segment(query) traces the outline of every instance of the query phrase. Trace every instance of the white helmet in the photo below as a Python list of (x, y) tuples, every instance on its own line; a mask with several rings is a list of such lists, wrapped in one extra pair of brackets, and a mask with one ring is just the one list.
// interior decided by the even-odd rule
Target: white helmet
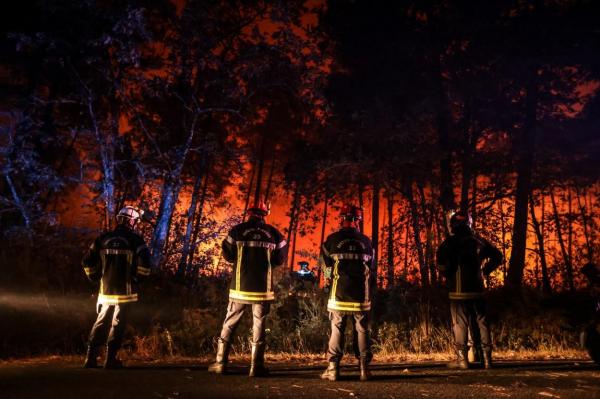
[(116, 217), (119, 224), (126, 222), (131, 225), (135, 225), (140, 219), (143, 213), (143, 211), (137, 209), (131, 206), (124, 206), (119, 212)]

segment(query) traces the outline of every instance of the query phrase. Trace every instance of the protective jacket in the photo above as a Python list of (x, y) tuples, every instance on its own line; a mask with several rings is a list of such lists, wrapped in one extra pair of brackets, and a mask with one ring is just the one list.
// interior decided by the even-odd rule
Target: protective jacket
[(101, 235), (92, 244), (83, 259), (82, 264), (89, 280), (100, 283), (100, 290), (98, 300), (99, 304), (113, 305), (138, 301), (137, 284), (139, 277), (144, 277), (150, 275), (150, 252), (142, 237), (126, 226), (119, 225), (114, 230)]
[(328, 310), (338, 312), (361, 312), (371, 310), (371, 297), (370, 286), (373, 249), (369, 238), (354, 228), (344, 228), (328, 236), (321, 249), (320, 263), (325, 272), (325, 277), (332, 279), (328, 303)]
[(272, 281), (272, 269), (285, 263), (287, 256), (287, 244), (282, 235), (276, 228), (264, 222), (261, 218), (251, 217), (248, 221), (237, 225), (232, 228), (222, 245), (223, 258), (234, 265), (233, 275), (230, 286), (229, 297), (233, 302), (254, 303), (275, 300)]
[(497, 268), (503, 261), (502, 253), (490, 243), (483, 238), (473, 235), (470, 230), (465, 229), (447, 238), (440, 246), (437, 251), (437, 259), (438, 269), (445, 275), (449, 292), (450, 299), (459, 300), (476, 299), (482, 297), (484, 286), (482, 273), (487, 276)]

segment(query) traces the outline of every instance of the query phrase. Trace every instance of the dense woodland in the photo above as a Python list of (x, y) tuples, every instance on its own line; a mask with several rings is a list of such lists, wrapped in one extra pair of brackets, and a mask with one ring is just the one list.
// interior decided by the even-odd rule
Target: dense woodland
[(147, 211), (142, 230), (152, 249), (155, 285), (175, 283), (198, 295), (219, 289), (229, 269), (220, 256), (220, 241), (257, 198), (274, 202), (272, 220), (291, 242), (288, 267), (291, 271), (299, 260), (316, 260), (320, 241), (337, 226), (339, 205), (348, 201), (365, 206), (365, 230), (375, 245), (378, 285), (383, 293), (398, 289), (425, 292), (444, 285), (435, 267), (435, 249), (447, 234), (446, 213), (456, 208), (470, 211), (478, 233), (495, 243), (505, 253), (506, 264), (492, 275), (489, 286), (534, 291), (546, 297), (586, 287), (580, 268), (600, 257), (600, 12), (597, 2), (578, 0), (502, 0), (490, 2), (429, 1), (221, 1), (217, 0), (81, 1), (20, 2), (5, 17), (0, 64), (0, 218), (2, 287), (10, 291), (30, 289), (64, 293), (89, 291), (78, 263), (92, 236), (114, 224), (114, 214), (125, 203)]

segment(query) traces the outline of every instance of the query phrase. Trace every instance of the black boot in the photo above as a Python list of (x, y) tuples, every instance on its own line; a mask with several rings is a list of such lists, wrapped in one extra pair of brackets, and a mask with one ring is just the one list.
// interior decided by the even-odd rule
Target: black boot
[[(339, 378), (339, 362), (333, 362), (329, 361), (328, 367), (321, 375), (321, 379), (325, 379), (331, 381), (337, 381)], [(362, 377), (362, 373), (361, 371), (361, 375)]]
[(213, 373), (220, 374), (226, 374), (227, 372), (228, 357), (230, 349), (230, 344), (226, 341), (219, 337), (218, 341), (217, 352), (215, 362), (208, 367), (208, 371)]
[(371, 377), (371, 373), (369, 369), (369, 363), (366, 358), (361, 357), (359, 362), (360, 368), (360, 381), (367, 381), (372, 378)]
[(457, 350), (457, 359), (454, 361), (447, 364), (447, 367), (451, 368), (468, 369), (469, 367), (468, 359), (468, 355), (466, 349), (460, 349), (462, 350)]
[(265, 344), (254, 344), (253, 342), (251, 353), (251, 364), (249, 372), (249, 377), (264, 377), (268, 375), (269, 371), (264, 365), (264, 358)]
[(119, 369), (123, 368), (123, 364), (121, 360), (117, 358), (117, 355), (119, 348), (109, 344), (107, 347), (105, 363), (104, 364), (104, 369)]
[(485, 369), (489, 369), (493, 368), (492, 359), (492, 351), (491, 349), (487, 349), (483, 351), (483, 365)]
[(98, 354), (97, 347), (91, 346), (93, 345), (88, 345), (86, 355), (85, 361), (83, 367), (86, 368), (96, 368), (97, 366), (97, 358)]

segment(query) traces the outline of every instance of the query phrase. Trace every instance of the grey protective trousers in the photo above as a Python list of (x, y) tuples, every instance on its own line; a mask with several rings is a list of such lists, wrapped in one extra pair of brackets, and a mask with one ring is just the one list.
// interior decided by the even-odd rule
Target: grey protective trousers
[(357, 359), (364, 358), (369, 362), (372, 360), (371, 343), (369, 333), (369, 319), (368, 312), (346, 313), (335, 312), (331, 311), (329, 314), (331, 325), (331, 333), (328, 348), (328, 354), (329, 362), (339, 362), (343, 356), (345, 341), (345, 331), (348, 317), (351, 321), (353, 326), (353, 350)]
[(470, 329), (474, 343), (480, 342), (482, 350), (491, 350), (492, 344), (490, 330), (486, 315), (486, 304), (484, 299), (474, 299), (470, 300), (450, 300), (450, 306), (452, 321), (452, 326), (457, 350), (466, 350), (468, 341), (469, 331)]
[(91, 330), (89, 338), (89, 345), (94, 348), (101, 346), (105, 343), (106, 335), (108, 331), (107, 345), (117, 350), (121, 347), (123, 336), (126, 328), (126, 324), (129, 318), (130, 309), (131, 303), (116, 305), (106, 305), (104, 304), (98, 305), (98, 316)]
[(228, 305), (227, 312), (221, 331), (220, 338), (225, 341), (230, 343), (241, 318), (242, 317), (247, 306), (252, 306), (253, 324), (253, 339), (252, 343), (260, 345), (265, 343), (265, 335), (266, 319), (270, 309), (270, 305), (269, 302), (262, 302), (250, 304), (230, 301)]

